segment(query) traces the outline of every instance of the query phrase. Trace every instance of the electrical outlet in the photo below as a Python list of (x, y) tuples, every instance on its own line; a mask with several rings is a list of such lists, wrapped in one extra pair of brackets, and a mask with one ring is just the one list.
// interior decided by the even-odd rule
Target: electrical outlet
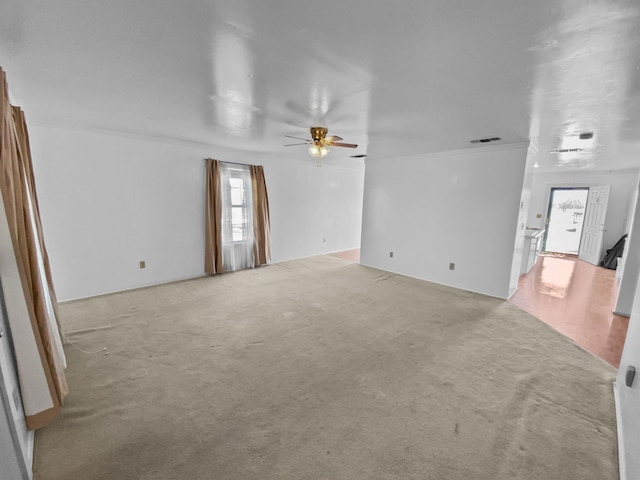
[(537, 215), (536, 213), (536, 218), (538, 219), (542, 218), (542, 214), (538, 213)]
[(146, 267), (146, 261), (140, 261), (139, 264), (139, 268), (141, 269), (145, 269)]
[(389, 257), (392, 258), (393, 258), (394, 254), (394, 252), (392, 251), (389, 252)]
[(455, 264), (456, 263), (453, 262), (449, 263), (449, 270), (455, 270)]

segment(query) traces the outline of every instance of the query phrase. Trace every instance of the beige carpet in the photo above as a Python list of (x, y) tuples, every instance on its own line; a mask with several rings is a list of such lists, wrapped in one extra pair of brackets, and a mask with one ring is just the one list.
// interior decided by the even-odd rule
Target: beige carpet
[(330, 256), (321, 256), (215, 277), (200, 279), (63, 304), (60, 311), (69, 337), (84, 350), (101, 352), (90, 356), (67, 345), (70, 392), (62, 417), (36, 435), (35, 480), (162, 479), (447, 479), (581, 479), (618, 479), (612, 368), (508, 302), (371, 269)]

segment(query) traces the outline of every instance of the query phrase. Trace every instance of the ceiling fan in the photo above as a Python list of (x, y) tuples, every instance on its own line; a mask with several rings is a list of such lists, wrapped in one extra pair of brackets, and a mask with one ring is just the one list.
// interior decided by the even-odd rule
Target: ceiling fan
[(284, 146), (307, 145), (311, 145), (308, 152), (313, 156), (318, 158), (326, 156), (329, 151), (327, 147), (331, 146), (351, 148), (356, 148), (358, 144), (343, 143), (341, 142), (342, 138), (334, 135), (327, 137), (328, 129), (324, 127), (310, 127), (311, 139), (307, 139), (286, 135), (284, 136), (286, 137), (305, 141), (301, 143), (288, 144)]

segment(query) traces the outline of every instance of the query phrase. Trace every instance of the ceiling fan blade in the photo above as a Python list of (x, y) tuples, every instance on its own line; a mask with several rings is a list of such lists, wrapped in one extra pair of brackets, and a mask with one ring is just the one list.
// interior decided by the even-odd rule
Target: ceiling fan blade
[(356, 144), (344, 143), (337, 142), (333, 142), (329, 145), (340, 147), (353, 148), (357, 148), (358, 145)]
[(302, 143), (288, 144), (283, 145), (285, 146), (289, 146), (304, 145), (308, 144), (310, 142), (306, 142)]
[(311, 140), (298, 137), (288, 135), (284, 135), (285, 137), (301, 140), (303, 140), (307, 142), (311, 141)]
[(332, 142), (339, 141), (343, 140), (343, 138), (338, 136), (333, 135), (333, 136), (326, 137), (325, 141), (326, 140), (328, 142)]

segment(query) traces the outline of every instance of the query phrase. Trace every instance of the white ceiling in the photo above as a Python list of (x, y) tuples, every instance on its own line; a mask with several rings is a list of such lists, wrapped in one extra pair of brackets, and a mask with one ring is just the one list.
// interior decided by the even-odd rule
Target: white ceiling
[[(541, 168), (617, 168), (640, 163), (640, 2), (636, 0), (482, 0), (405, 0), (397, 2), (362, 0), (287, 1), (211, 0), (63, 0), (44, 2), (36, 0), (3, 0), (0, 15), (0, 64), (7, 72), (11, 91), (32, 124), (100, 130), (221, 146), (308, 160), (305, 146), (285, 147), (285, 134), (307, 138), (310, 125), (323, 125), (346, 141), (360, 144), (357, 150), (331, 148), (332, 160), (348, 162), (351, 154), (365, 154), (374, 159), (477, 147), (469, 143), (473, 138), (502, 137), (501, 143), (533, 142), (539, 151)], [(572, 155), (549, 155), (551, 148), (584, 148)], [(593, 141), (579, 141), (575, 134), (594, 131)]]

